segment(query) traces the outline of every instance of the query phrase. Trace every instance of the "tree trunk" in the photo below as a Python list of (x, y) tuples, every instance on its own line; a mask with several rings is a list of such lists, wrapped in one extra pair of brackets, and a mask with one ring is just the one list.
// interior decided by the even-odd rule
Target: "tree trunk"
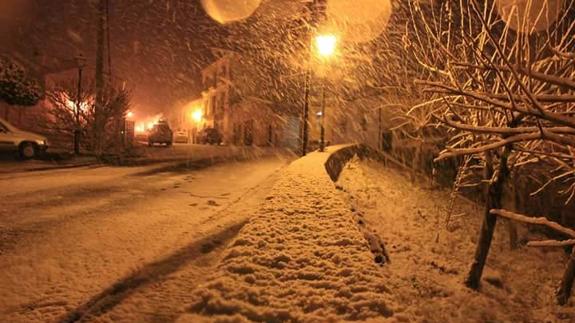
[(561, 284), (556, 293), (556, 298), (559, 305), (565, 305), (570, 297), (572, 287), (575, 276), (575, 249), (574, 247), (568, 262), (562, 279)]
[(413, 158), (412, 163), (412, 182), (415, 182), (417, 177), (417, 173), (419, 169), (420, 167), (421, 169), (421, 162), (422, 142), (418, 139), (415, 144), (415, 149)]
[[(474, 261), (469, 272), (468, 276), (465, 281), (466, 286), (473, 289), (478, 289), (479, 287), (482, 274), (489, 251), (497, 219), (495, 215), (490, 214), (490, 209), (497, 209), (501, 207), (501, 200), (503, 189), (503, 185), (509, 174), (507, 163), (507, 159), (510, 152), (509, 147), (505, 147), (500, 159), (499, 168), (499, 173), (496, 179), (488, 185), (486, 192), (486, 202), (483, 222), (481, 227), (479, 239), (477, 243)], [(484, 179), (489, 180), (492, 178), (494, 171), (490, 152), (487, 152)]]
[(509, 245), (511, 250), (514, 250), (518, 248), (518, 240), (517, 225), (512, 221), (507, 221), (507, 226), (509, 237)]
[[(512, 221), (508, 221), (508, 227), (509, 239), (510, 249), (513, 250), (517, 249), (519, 245), (518, 238), (517, 225)], [(515, 179), (512, 184), (511, 192), (510, 192), (512, 200), (513, 209), (517, 212), (521, 211), (519, 210), (518, 195), (518, 188), (519, 183)]]

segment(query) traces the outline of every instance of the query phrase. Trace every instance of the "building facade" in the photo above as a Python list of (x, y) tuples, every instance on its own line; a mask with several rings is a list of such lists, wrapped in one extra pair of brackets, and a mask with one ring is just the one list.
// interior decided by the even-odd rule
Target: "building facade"
[(241, 62), (240, 56), (232, 52), (220, 52), (220, 58), (202, 70), (203, 89), (202, 93), (203, 117), (202, 128), (208, 127), (217, 129), (221, 133), (224, 144), (287, 147), (298, 148), (297, 139), (299, 135), (299, 123), (277, 111), (272, 103), (253, 97), (241, 97), (234, 87), (234, 73), (239, 69)]
[(232, 114), (230, 102), (230, 97), (232, 89), (231, 74), (231, 66), (235, 55), (234, 53), (224, 52), (221, 57), (202, 70), (202, 80), (203, 88), (202, 95), (204, 127), (215, 128), (222, 134), (224, 143), (230, 143), (232, 138), (232, 128), (230, 119)]

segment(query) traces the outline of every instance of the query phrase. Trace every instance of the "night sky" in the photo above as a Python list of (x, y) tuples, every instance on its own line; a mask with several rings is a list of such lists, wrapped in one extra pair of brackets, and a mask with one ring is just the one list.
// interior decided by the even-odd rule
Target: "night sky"
[[(110, 0), (110, 32), (113, 76), (116, 81), (125, 82), (133, 91), (135, 109), (145, 114), (151, 114), (168, 110), (175, 104), (197, 97), (201, 88), (199, 82), (199, 69), (211, 60), (211, 48), (220, 46), (226, 29), (212, 21), (204, 12), (198, 1), (182, 0)], [(81, 51), (88, 57), (88, 67), (95, 65), (96, 26), (96, 0), (2, 0), (0, 4), (0, 41), (4, 44), (3, 49), (29, 58), (36, 52), (51, 58), (57, 58), (62, 62), (70, 62)]]

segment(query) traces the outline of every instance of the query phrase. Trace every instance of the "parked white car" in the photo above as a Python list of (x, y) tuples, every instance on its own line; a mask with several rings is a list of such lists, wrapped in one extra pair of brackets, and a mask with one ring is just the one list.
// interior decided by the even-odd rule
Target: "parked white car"
[(21, 130), (15, 127), (0, 117), (0, 152), (18, 152), (21, 158), (28, 159), (34, 158), (47, 150), (48, 146), (47, 138), (41, 135)]
[(183, 130), (179, 130), (174, 133), (174, 137), (173, 141), (176, 143), (185, 143), (185, 144), (189, 143), (189, 139), (187, 131)]

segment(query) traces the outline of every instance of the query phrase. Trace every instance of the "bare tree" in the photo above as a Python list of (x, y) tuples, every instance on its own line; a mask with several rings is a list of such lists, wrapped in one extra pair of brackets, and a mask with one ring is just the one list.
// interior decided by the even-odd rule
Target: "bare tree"
[[(442, 104), (421, 104), (429, 109), (425, 111), (450, 132), (450, 143), (435, 160), (472, 155), (484, 169), (483, 181), (486, 185), (486, 206), (484, 219), (474, 261), (466, 283), (470, 288), (477, 288), (489, 249), (496, 221), (502, 207), (501, 198), (504, 185), (513, 170), (524, 166), (554, 174), (547, 177), (547, 183), (533, 193), (538, 193), (552, 182), (561, 181), (569, 203), (575, 195), (575, 181), (573, 164), (575, 141), (575, 119), (573, 115), (575, 107), (575, 61), (573, 56), (575, 25), (573, 2), (565, 3), (557, 20), (542, 31), (534, 31), (532, 17), (521, 16), (521, 12), (530, 12), (531, 1), (527, 2), (527, 11), (517, 11), (522, 24), (518, 28), (509, 22), (514, 16), (505, 16), (495, 1), (481, 2), (474, 0), (420, 2), (412, 0), (410, 4), (412, 19), (410, 31), (406, 36), (406, 44), (420, 65), (429, 72), (417, 83), (433, 96), (426, 102)], [(549, 15), (549, 11), (542, 10), (538, 17)]]
[[(86, 138), (88, 140), (82, 140), (83, 147), (91, 152), (95, 150), (94, 144), (96, 113), (94, 87), (89, 85), (85, 86), (79, 97), (81, 102), (77, 102), (77, 89), (75, 83), (71, 81), (69, 82), (64, 82), (47, 92), (47, 98), (50, 104), (50, 119), (48, 127), (53, 132), (72, 138), (74, 130), (77, 126), (81, 129), (82, 138)], [(103, 103), (102, 107), (99, 111), (101, 119), (104, 124), (104, 129), (102, 133), (97, 135), (103, 139), (102, 146), (104, 150), (109, 150), (115, 145), (115, 137), (118, 136), (118, 131), (113, 123), (118, 118), (122, 119), (130, 106), (131, 94), (127, 89), (108, 87), (103, 94)], [(77, 125), (75, 115), (78, 108), (80, 125)]]

